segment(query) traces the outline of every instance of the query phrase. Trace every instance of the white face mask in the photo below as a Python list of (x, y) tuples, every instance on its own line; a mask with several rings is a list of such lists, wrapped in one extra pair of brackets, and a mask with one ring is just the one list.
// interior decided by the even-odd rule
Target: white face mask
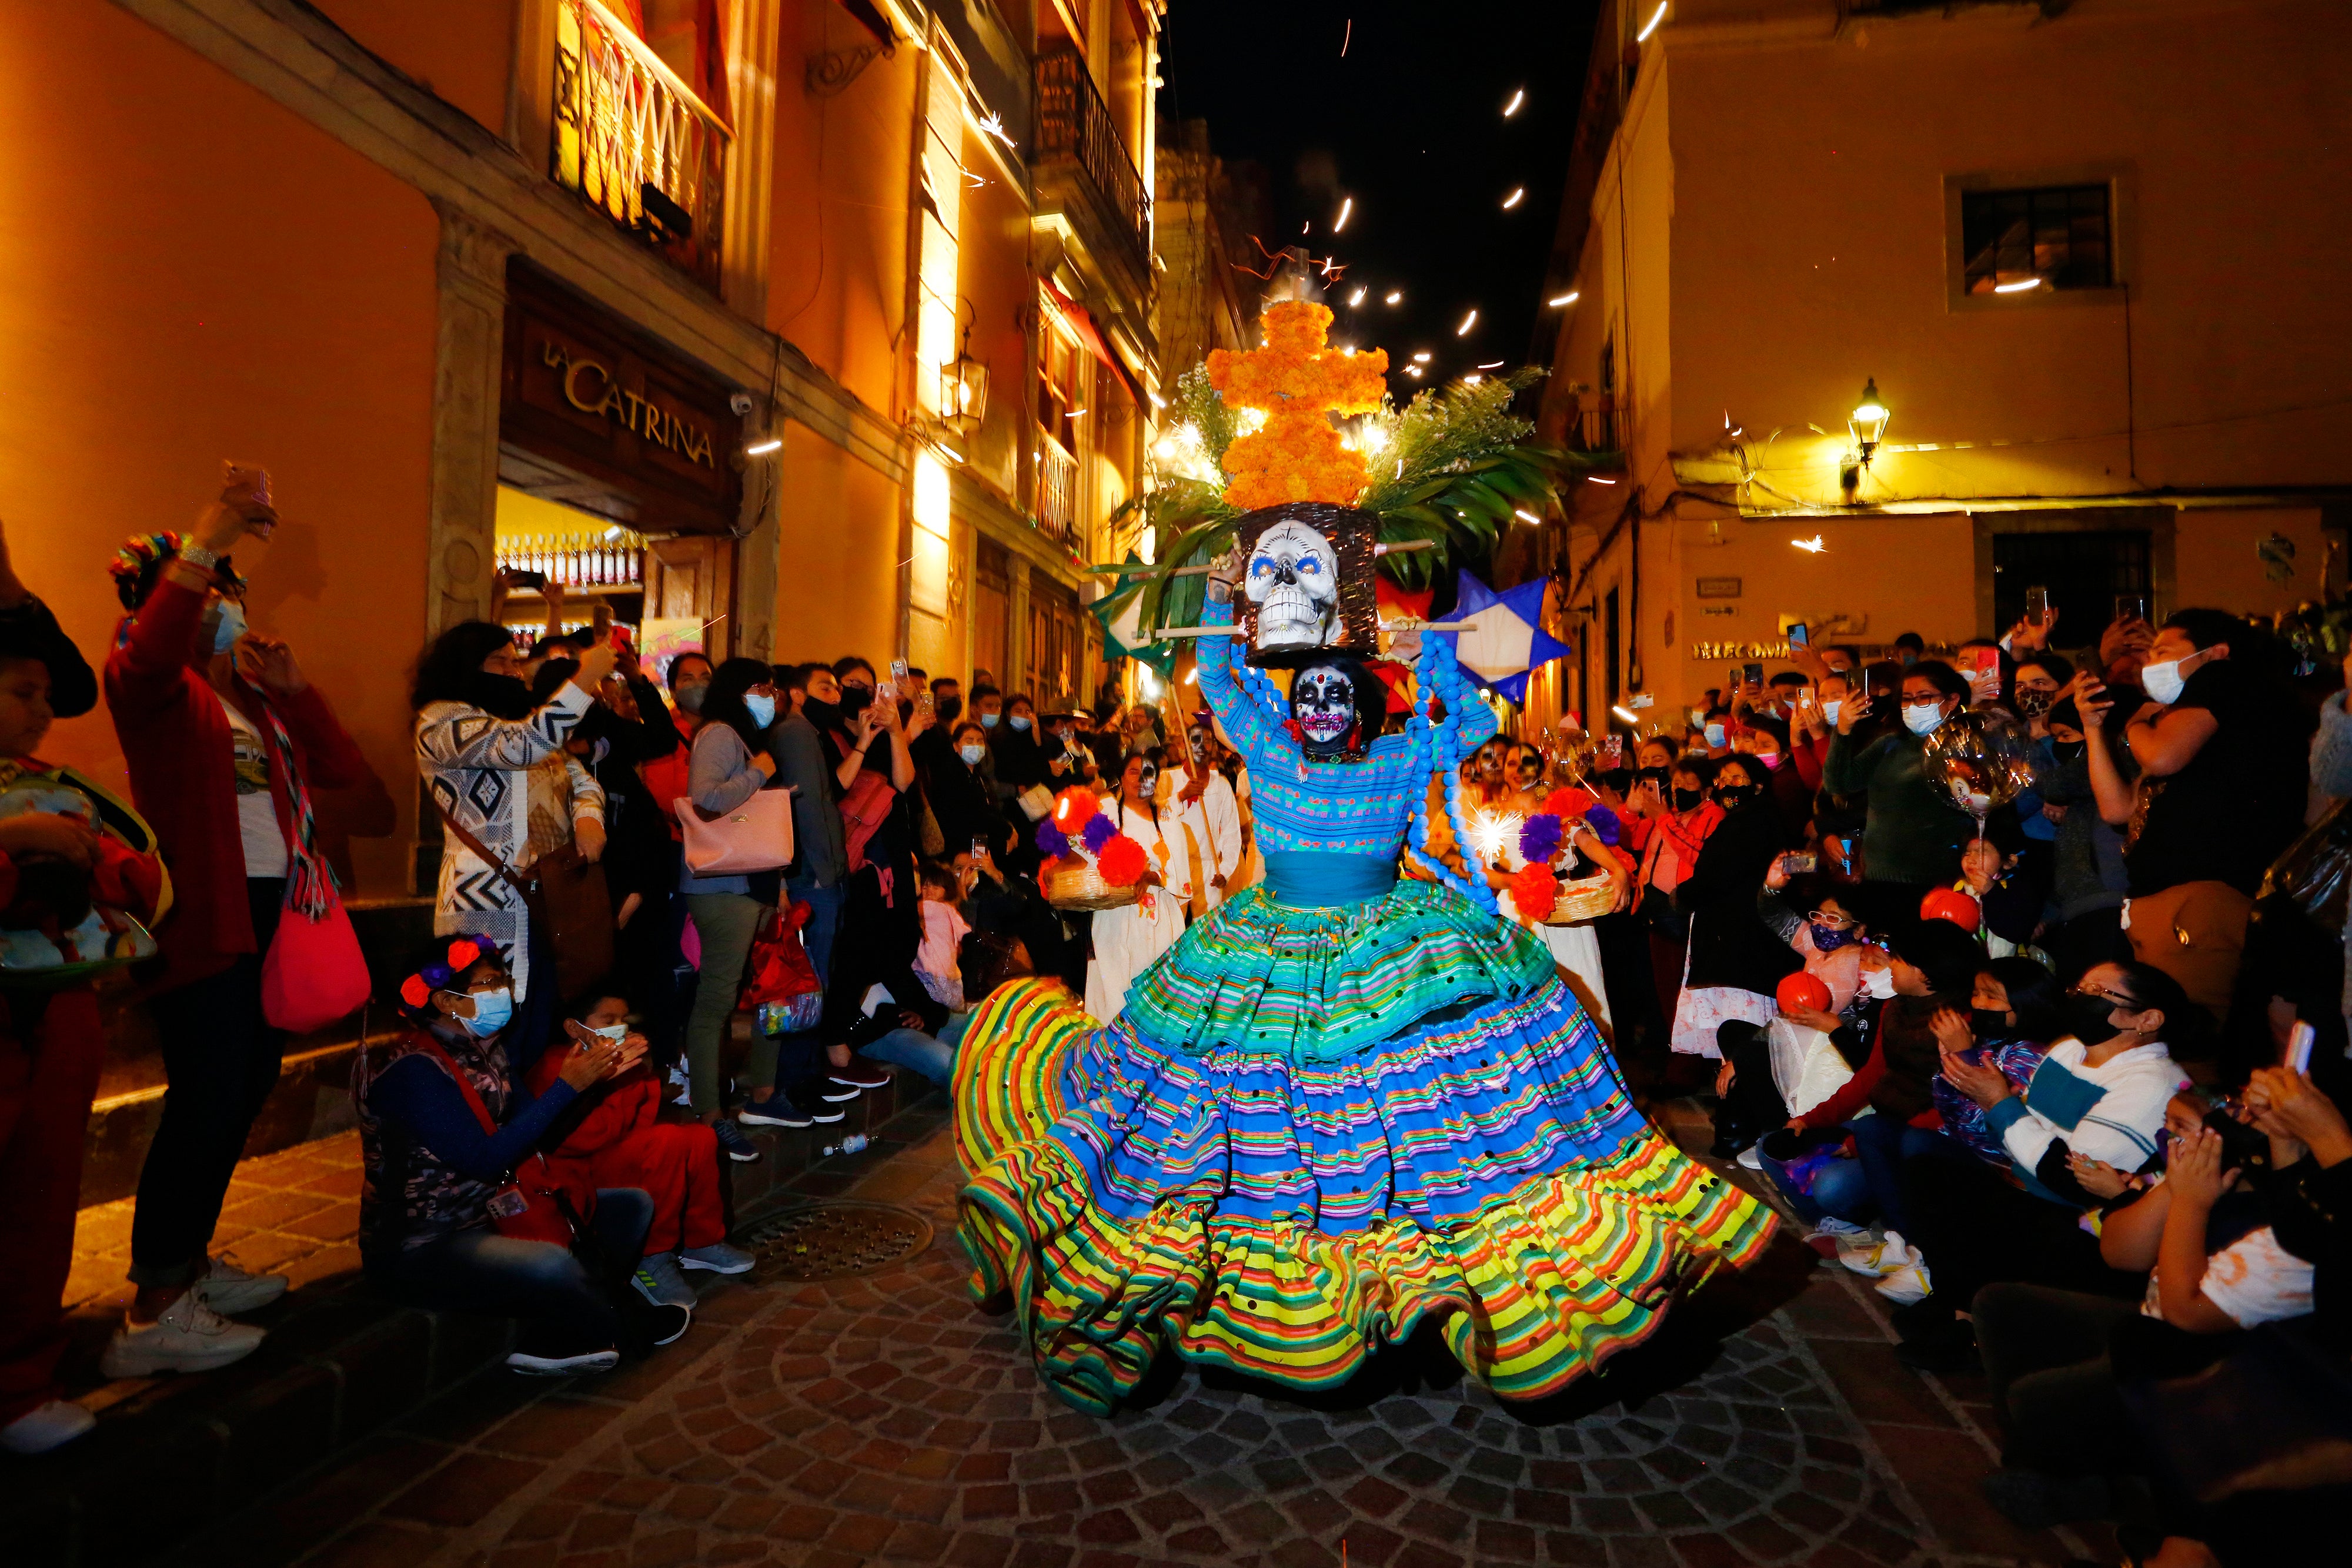
[(587, 1027), (590, 1033), (618, 1044), (625, 1038), (627, 1031), (627, 1024), (622, 1023), (601, 1027)]
[(1896, 994), (1892, 968), (1888, 967), (1866, 971), (1864, 976), (1864, 988), (1867, 995), (1877, 999), (1890, 999)]
[(1712, 723), (1706, 725), (1703, 731), (1706, 745), (1712, 748), (1719, 748), (1725, 745), (1726, 730), (1724, 725)]
[(967, 765), (976, 767), (981, 763), (986, 753), (986, 747), (980, 743), (969, 743), (959, 747), (959, 755)]
[(2185, 691), (2185, 678), (2181, 670), (2184, 659), (2144, 665), (2141, 671), (2141, 685), (2147, 695), (2158, 704), (2169, 706), (2177, 702)]
[(1925, 736), (1937, 728), (1947, 716), (1939, 705), (1931, 706), (1912, 706), (1906, 703), (1903, 708), (1904, 722), (1907, 729), (1915, 735)]
[(1836, 727), (1843, 706), (1843, 699), (1826, 699), (1822, 702), (1821, 706), (1826, 726)]

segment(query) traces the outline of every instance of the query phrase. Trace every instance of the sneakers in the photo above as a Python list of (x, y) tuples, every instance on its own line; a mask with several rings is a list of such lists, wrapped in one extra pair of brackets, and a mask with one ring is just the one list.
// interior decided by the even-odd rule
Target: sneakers
[(774, 1094), (765, 1101), (747, 1100), (737, 1113), (737, 1119), (746, 1124), (795, 1129), (805, 1128), (811, 1124), (810, 1120), (797, 1110), (787, 1094)]
[(751, 1271), (757, 1260), (752, 1253), (722, 1241), (705, 1247), (687, 1249), (677, 1255), (684, 1269), (707, 1270), (725, 1275), (734, 1275)]
[(685, 1281), (677, 1258), (669, 1252), (646, 1256), (632, 1276), (631, 1284), (644, 1299), (656, 1306), (673, 1306), (690, 1310), (698, 1301), (696, 1293)]
[(1755, 1172), (1762, 1172), (1760, 1152), (1757, 1145), (1752, 1144), (1739, 1151), (1735, 1161), (1740, 1167)]
[(683, 1337), (692, 1323), (692, 1312), (688, 1307), (663, 1304), (651, 1308), (647, 1327), (651, 1343), (656, 1346), (667, 1346)]
[(1895, 1231), (1889, 1228), (1882, 1240), (1872, 1241), (1865, 1231), (1857, 1236), (1853, 1246), (1841, 1245), (1838, 1261), (1850, 1271), (1867, 1276), (1882, 1276), (1893, 1273), (1906, 1265), (1925, 1260)]
[(231, 1317), (258, 1310), (282, 1297), (290, 1283), (286, 1276), (268, 1274), (255, 1275), (244, 1270), (224, 1256), (207, 1258), (205, 1272), (193, 1281), (190, 1291), (215, 1312)]
[(827, 1080), (830, 1084), (862, 1091), (887, 1087), (893, 1081), (887, 1071), (853, 1055), (849, 1063), (843, 1067), (828, 1069)]
[(608, 1348), (567, 1355), (545, 1355), (517, 1350), (505, 1358), (507, 1367), (520, 1375), (538, 1376), (564, 1376), (608, 1372), (618, 1365), (621, 1358), (617, 1349)]
[(821, 1081), (814, 1085), (795, 1087), (784, 1092), (783, 1096), (797, 1113), (806, 1117), (810, 1123), (824, 1124), (838, 1124), (845, 1118), (840, 1103), (856, 1098), (862, 1091)]
[(1915, 1261), (1906, 1263), (1878, 1279), (1874, 1287), (1881, 1296), (1899, 1305), (1909, 1305), (1925, 1300), (1932, 1291), (1929, 1278), (1923, 1262)]
[(763, 1156), (733, 1119), (722, 1117), (712, 1126), (719, 1148), (731, 1160), (737, 1163), (756, 1163)]
[(0, 1428), (0, 1450), (21, 1456), (33, 1456), (48, 1452), (84, 1436), (97, 1426), (96, 1417), (81, 1405), (60, 1400), (49, 1400)]
[(151, 1325), (134, 1326), (127, 1321), (116, 1332), (100, 1358), (100, 1372), (110, 1379), (148, 1376), (170, 1371), (193, 1372), (214, 1370), (235, 1363), (257, 1349), (266, 1336), (263, 1329), (233, 1322), (209, 1307), (193, 1288), (177, 1298)]

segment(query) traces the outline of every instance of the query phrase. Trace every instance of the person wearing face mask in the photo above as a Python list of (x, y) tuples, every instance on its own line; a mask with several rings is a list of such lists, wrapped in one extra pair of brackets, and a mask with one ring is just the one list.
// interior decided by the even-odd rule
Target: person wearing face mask
[[(542, 856), (572, 840), (580, 822), (593, 826), (580, 836), (582, 851), (603, 849), (603, 790), (567, 751), (567, 743), (595, 706), (595, 692), (615, 669), (617, 652), (609, 642), (591, 646), (543, 703), (535, 703), (505, 627), (468, 621), (442, 632), (421, 658), (411, 692), (417, 762), (442, 820), (445, 839), (436, 891), (435, 925), (437, 935), (471, 934), (500, 946), (511, 957), (518, 999), (534, 1010), (532, 1040), (551, 1030), (561, 998), (553, 995), (554, 956), (547, 933), (534, 931), (523, 895), (499, 869), (521, 876)], [(543, 995), (534, 984), (544, 966), (549, 984)]]
[(1684, 758), (1666, 767), (1666, 778), (1660, 779), (1653, 759), (1664, 747), (1646, 741), (1640, 754), (1643, 764), (1627, 802), (1631, 814), (1624, 823), (1624, 846), (1640, 859), (1635, 883), (1636, 912), (1645, 928), (1656, 1012), (1644, 1021), (1643, 1066), (1671, 1083), (1676, 1071), (1694, 1084), (1697, 1058), (1675, 1058), (1669, 1045), (1685, 966), (1689, 936), (1688, 914), (1678, 905), (1675, 892), (1695, 869), (1707, 839), (1724, 821), (1724, 809), (1706, 797), (1716, 769), (1705, 758)]
[[(1821, 981), (1830, 995), (1828, 1012), (1848, 1026), (1866, 1031), (1873, 1026), (1870, 1010), (1857, 1008), (1857, 999), (1865, 1001), (1863, 967), (1867, 929), (1821, 878), (1806, 878), (1799, 904), (1788, 902), (1792, 875), (1788, 854), (1774, 857), (1755, 899), (1756, 915), (1765, 928), (1794, 952), (1805, 973)], [(1785, 1126), (1790, 1113), (1774, 1061), (1775, 1052), (1792, 1062), (1802, 1062), (1814, 1048), (1813, 1039), (1794, 1033), (1795, 1022), (1779, 1014), (1778, 1006), (1761, 1027), (1743, 1017), (1726, 1019), (1718, 1029), (1717, 1043), (1725, 1065), (1717, 1081), (1716, 1142), (1711, 1153), (1723, 1159), (1743, 1156), (1764, 1134)], [(1788, 1075), (1790, 1092), (1820, 1080), (1821, 1069)], [(1747, 1155), (1740, 1163), (1760, 1170), (1759, 1155)], [(1807, 1210), (1802, 1217), (1818, 1224), (1825, 1214)], [(1857, 1034), (1848, 1043), (1858, 1044), (1867, 1034)]]
[(278, 523), (265, 477), (238, 476), (200, 514), (186, 538), (167, 532), (130, 539), (110, 568), (126, 616), (102, 678), (136, 808), (151, 825), (172, 877), (174, 909), (155, 933), (163, 957), (162, 977), (144, 982), (169, 1082), (161, 1121), (146, 1155), (132, 1227), (131, 1279), (139, 1287), (107, 1361), (123, 1375), (215, 1365), (232, 1333), (217, 1316), (257, 1310), (287, 1289), (283, 1276), (251, 1274), (207, 1252), (228, 1186), (255, 1118), (279, 1080), (286, 1039), (263, 1010), (261, 970), (285, 909), (322, 913), (333, 888), (313, 817), (311, 790), (338, 788), (384, 832), (391, 828), (390, 795), (284, 643), (247, 630), (242, 582), (227, 559), (242, 539), (268, 540)]
[[(679, 887), (701, 945), (699, 971), (685, 1028), (684, 1049), (691, 1108), (731, 1160), (749, 1164), (760, 1155), (740, 1125), (806, 1127), (813, 1120), (798, 1095), (779, 1092), (778, 1058), (789, 1042), (755, 1031), (742, 1076), (746, 1097), (736, 1120), (727, 1118), (720, 1066), (727, 1023), (735, 1009), (745, 966), (763, 916), (779, 900), (781, 877), (778, 872), (697, 876), (689, 865), (681, 865)], [(778, 762), (768, 747), (767, 733), (777, 720), (778, 699), (770, 665), (746, 658), (731, 658), (719, 664), (703, 699), (702, 724), (692, 745), (688, 797), (694, 809), (711, 818), (732, 812), (762, 789), (782, 786)], [(796, 1072), (781, 1086), (790, 1091), (805, 1073), (805, 1062), (795, 1060)]]
[(968, 852), (975, 840), (982, 841), (991, 855), (1002, 858), (1013, 846), (1013, 830), (995, 806), (988, 779), (990, 758), (985, 731), (976, 723), (967, 720), (941, 728), (953, 730), (943, 748), (947, 761), (924, 778), (924, 788), (945, 841), (951, 851)]
[(1688, 962), (1674, 1016), (1671, 1048), (1676, 1054), (1715, 1061), (1720, 1060), (1719, 1030), (1727, 1021), (1740, 1020), (1760, 1029), (1772, 1018), (1774, 988), (1801, 960), (1755, 915), (1756, 892), (1791, 840), (1779, 810), (1765, 795), (1761, 767), (1749, 757), (1734, 754), (1717, 765), (1711, 792), (1723, 819), (1706, 838), (1690, 873), (1675, 890), (1675, 904), (1689, 928)]
[(1845, 702), (1854, 688), (1849, 677), (1841, 672), (1825, 672), (1811, 691), (1800, 696), (1792, 711), (1787, 767), (1792, 769), (1809, 795), (1822, 787), (1822, 770)]
[[(2045, 760), (2037, 772), (2036, 790), (2042, 806), (2041, 816), (2053, 827), (2050, 900), (2056, 912), (2056, 925), (2038, 940), (2053, 959), (2062, 980), (2077, 977), (2095, 964), (2132, 961), (2131, 944), (2121, 925), (2121, 911), (2129, 891), (2123, 857), (2124, 833), (2102, 816), (2091, 779), (2085, 720), (2071, 695), (2055, 703), (2046, 713)], [(2120, 745), (2124, 716), (2117, 708), (2106, 714), (2107, 740), (2120, 768), (2131, 767)]]
[(923, 934), (915, 860), (918, 832), (913, 812), (916, 779), (910, 743), (931, 725), (933, 715), (920, 706), (907, 719), (897, 699), (885, 695), (872, 664), (853, 654), (836, 660), (832, 667), (842, 698), (835, 723), (820, 727), (841, 804), (848, 865), (840, 926), (834, 946), (823, 1019), (819, 1023), (826, 1055), (814, 1092), (835, 1106), (891, 1082), (886, 1070), (856, 1055), (853, 1046), (871, 1027), (861, 1004), (877, 984), (888, 992), (909, 1024), (935, 1035), (947, 1015), (921, 984), (914, 967)]
[(1958, 672), (1940, 661), (1922, 660), (1905, 673), (1899, 691), (1900, 728), (1863, 745), (1856, 740), (1856, 727), (1874, 716), (1878, 704), (1869, 696), (1852, 695), (1842, 704), (1837, 733), (1823, 768), (1823, 786), (1838, 797), (1867, 797), (1863, 839), (1865, 897), (1875, 925), (1883, 929), (1916, 910), (1920, 897), (1931, 887), (1949, 885), (1958, 874), (1961, 850), (1974, 836), (1974, 823), (1923, 770), (1925, 738), (1969, 705), (1969, 685)]
[(1906, 1230), (1921, 1252), (1933, 1292), (1897, 1319), (1910, 1362), (1931, 1371), (1966, 1365), (1974, 1356), (1974, 1333), (1959, 1316), (1985, 1284), (2012, 1281), (2111, 1294), (2137, 1294), (2139, 1281), (2111, 1270), (2080, 1222), (2082, 1214), (2120, 1193), (2106, 1174), (2133, 1175), (2157, 1160), (2170, 1102), (2188, 1082), (2167, 1042), (2200, 1049), (2212, 1027), (2168, 975), (2140, 964), (2100, 964), (2085, 973), (2062, 998), (2057, 1021), (2061, 1034), (2020, 1086), (1997, 1062), (1969, 1059), (1982, 1039), (1967, 1017), (1939, 1019), (1942, 1079), (1982, 1113), (1983, 1125), (2008, 1156), (2004, 1169), (1978, 1159), (1906, 1168), (1906, 1197), (1916, 1220)]
[(1188, 860), (1173, 813), (1166, 816), (1155, 800), (1161, 769), (1154, 757), (1149, 754), (1128, 758), (1117, 794), (1105, 806), (1117, 829), (1142, 847), (1148, 866), (1139, 885), (1144, 891), (1136, 903), (1096, 913), (1093, 922), (1093, 954), (1086, 977), (1086, 1010), (1100, 1023), (1111, 1023), (1124, 1009), (1133, 980), (1178, 941), (1186, 925), (1185, 907), (1192, 894)]
[[(2122, 922), (2139, 960), (2168, 971), (2218, 1019), (2226, 1013), (2236, 979), (2255, 892), (2270, 864), (2300, 831), (2308, 779), (2307, 727), (2279, 670), (2279, 651), (2273, 638), (2219, 611), (2190, 609), (2168, 616), (2139, 674), (2147, 701), (2126, 721), (2125, 748), (2141, 774), (2137, 792), (2124, 783), (2119, 757), (2101, 729), (2086, 732), (2092, 779), (2105, 820), (2126, 831), (2125, 858), (2130, 894)], [(2076, 703), (2089, 719), (2112, 701), (2095, 681), (2077, 685)]]
[[(844, 721), (842, 687), (831, 666), (819, 663), (794, 667), (803, 693), (791, 712), (766, 729), (764, 745), (780, 786), (792, 790), (795, 858), (784, 882), (783, 895), (811, 912), (801, 931), (803, 948), (820, 981), (829, 984), (848, 890), (847, 831), (840, 804), (844, 791), (827, 737)], [(828, 1124), (845, 1115), (821, 1094), (826, 1054), (822, 1029), (793, 1032), (779, 1038), (779, 1072), (786, 1092), (756, 1113), (793, 1120), (823, 1116)]]
[(683, 736), (689, 739), (699, 725), (702, 701), (714, 671), (710, 659), (698, 653), (685, 653), (675, 656), (667, 674), (670, 700), (677, 717), (677, 725)]
[[(459, 936), (436, 938), (412, 964), (395, 1003), (412, 1029), (386, 1051), (361, 1051), (352, 1083), (366, 1176), (358, 1235), (362, 1270), (373, 1288), (405, 1305), (437, 1311), (488, 1312), (520, 1320), (517, 1347), (505, 1360), (519, 1375), (555, 1376), (610, 1371), (618, 1364), (625, 1325), (612, 1300), (622, 1280), (597, 1278), (567, 1245), (499, 1232), (492, 1206), (526, 1170), (558, 1186), (607, 1255), (625, 1269), (640, 1257), (656, 1206), (639, 1186), (579, 1187), (558, 1182), (533, 1153), (583, 1093), (627, 1074), (644, 1057), (643, 1039), (583, 1029), (570, 1030), (544, 1089), (533, 1093), (510, 1061), (507, 1046), (515, 1032), (511, 979), (494, 947)], [(675, 1342), (691, 1323), (690, 1310), (671, 1306), (651, 1308), (646, 1326), (655, 1343)]]
[[(964, 708), (961, 683), (950, 676), (929, 680), (933, 722), (909, 741), (909, 748), (926, 800), (933, 798), (933, 776), (942, 772), (953, 759), (952, 735)], [(959, 841), (948, 834), (944, 842), (950, 848)]]
[[(751, 1254), (726, 1243), (727, 1224), (714, 1129), (699, 1123), (662, 1122), (663, 1082), (648, 1062), (642, 1061), (589, 1088), (559, 1124), (562, 1140), (547, 1153), (548, 1163), (569, 1191), (593, 1195), (600, 1189), (635, 1188), (647, 1194), (652, 1213), (631, 1285), (651, 1303), (693, 1309), (698, 1302), (684, 1274), (688, 1270), (726, 1275), (747, 1273), (755, 1261)], [(643, 1052), (647, 1042), (629, 1026), (629, 1003), (618, 996), (590, 996), (573, 1006), (563, 1023), (563, 1034), (575, 1048), (604, 1041)], [(561, 1051), (544, 1051), (525, 1080), (533, 1096), (544, 1096), (559, 1082), (570, 1055)]]
[(1022, 793), (1040, 785), (1056, 787), (1039, 740), (1034, 706), (1028, 694), (1016, 694), (1005, 700), (1003, 721), (991, 736), (996, 788), (1018, 827), (1021, 821), (1030, 820), (1016, 802)]

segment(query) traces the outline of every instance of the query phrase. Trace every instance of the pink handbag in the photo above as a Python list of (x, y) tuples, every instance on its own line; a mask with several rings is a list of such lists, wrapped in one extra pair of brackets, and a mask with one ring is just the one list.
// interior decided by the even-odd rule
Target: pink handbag
[(785, 789), (761, 789), (731, 811), (716, 815), (705, 813), (688, 798), (676, 798), (672, 807), (682, 827), (685, 863), (697, 877), (712, 877), (777, 870), (787, 865), (795, 858), (791, 791)]
[(266, 1020), (273, 1027), (298, 1035), (312, 1032), (350, 1015), (368, 999), (372, 984), (362, 950), (343, 904), (330, 890), (327, 908), (315, 922), (294, 908), (284, 909), (263, 964), (260, 990)]

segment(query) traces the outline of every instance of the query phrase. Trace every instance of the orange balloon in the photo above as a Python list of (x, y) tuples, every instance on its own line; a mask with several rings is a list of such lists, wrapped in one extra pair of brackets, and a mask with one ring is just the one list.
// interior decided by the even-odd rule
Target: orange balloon
[(1829, 1010), (1832, 998), (1830, 989), (1822, 980), (1809, 972), (1799, 970), (1784, 977), (1776, 987), (1776, 1000), (1784, 1012), (1801, 1008), (1820, 1011)]
[(1923, 896), (1919, 910), (1921, 919), (1940, 919), (1948, 921), (1972, 934), (1978, 931), (1981, 922), (1981, 910), (1977, 901), (1967, 894), (1949, 888), (1937, 888)]

